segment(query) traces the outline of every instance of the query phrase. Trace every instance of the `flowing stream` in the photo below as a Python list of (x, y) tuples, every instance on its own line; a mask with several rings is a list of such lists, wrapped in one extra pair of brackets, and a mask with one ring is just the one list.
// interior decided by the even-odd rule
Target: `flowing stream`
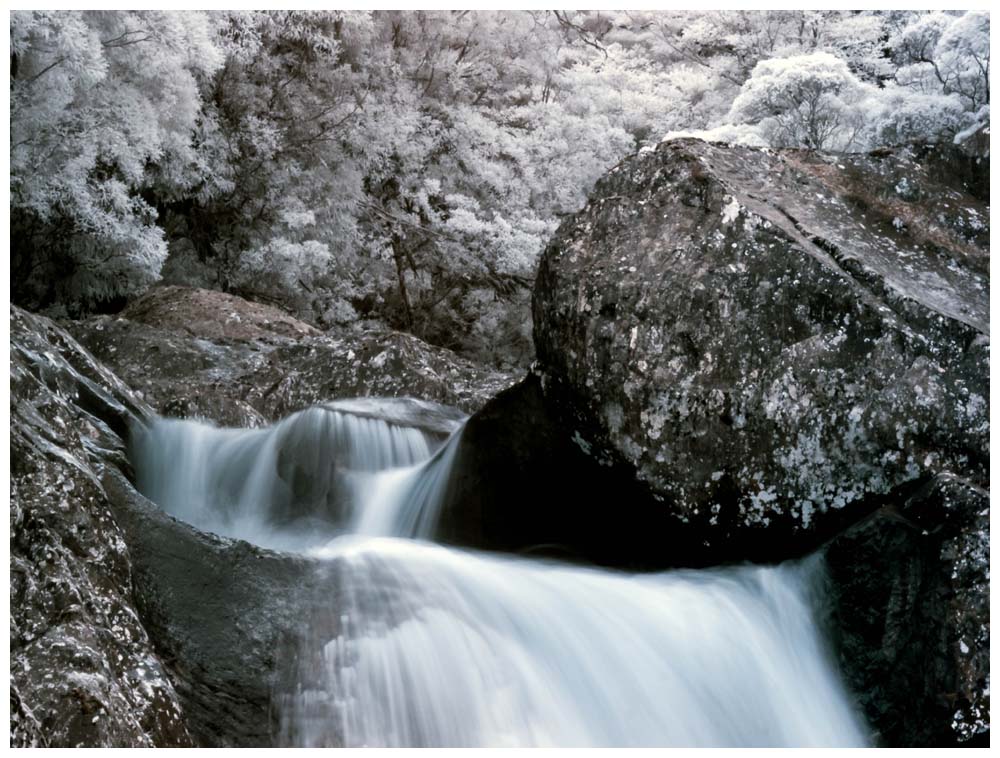
[(307, 746), (864, 746), (868, 738), (814, 619), (823, 595), (824, 568), (818, 557), (773, 567), (745, 566), (636, 575), (546, 561), (484, 554), (434, 544), (431, 539), (461, 430), (442, 444), (420, 430), (357, 414), (355, 410), (314, 407), (263, 430), (219, 429), (192, 421), (157, 420), (133, 445), (139, 488), (168, 512), (203, 529), (321, 558), (330, 572), (336, 623), (326, 630), (320, 663), (305, 662), (293, 688), (279, 699), (284, 742)]

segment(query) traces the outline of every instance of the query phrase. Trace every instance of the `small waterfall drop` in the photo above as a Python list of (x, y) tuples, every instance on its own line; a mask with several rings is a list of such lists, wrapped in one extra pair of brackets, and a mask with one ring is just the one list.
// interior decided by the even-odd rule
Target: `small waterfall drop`
[(271, 427), (253, 430), (221, 428), (193, 420), (156, 419), (148, 429), (132, 436), (132, 455), (140, 491), (172, 515), (203, 530), (242, 539), (274, 549), (301, 550), (320, 545), (347, 529), (357, 506), (375, 487), (380, 477), (431, 458), (431, 443), (423, 431), (333, 407), (314, 407), (292, 415)]
[(814, 602), (824, 569), (818, 557), (774, 567), (747, 566), (638, 575), (532, 559), (486, 555), (431, 543), (461, 438), (460, 428), (440, 447), (421, 430), (381, 419), (363, 400), (304, 410), (265, 430), (221, 429), (197, 422), (160, 419), (132, 441), (139, 489), (171, 514), (206, 530), (313, 556), (328, 575), (330, 612), (304, 626), (303, 635), (320, 642), (299, 660), (286, 660), (296, 683), (275, 694), (284, 744), (303, 746), (861, 746), (868, 739), (816, 625)]
[(433, 458), (421, 464), (385, 472), (372, 481), (370, 491), (360, 497), (352, 532), (372, 536), (396, 536), (429, 539), (433, 536), (441, 504), (446, 492), (461, 434), (461, 430), (455, 432)]

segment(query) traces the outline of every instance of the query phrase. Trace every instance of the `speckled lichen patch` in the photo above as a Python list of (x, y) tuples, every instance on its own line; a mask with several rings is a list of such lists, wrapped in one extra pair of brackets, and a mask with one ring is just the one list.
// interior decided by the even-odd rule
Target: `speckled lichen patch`
[(108, 427), (109, 419), (130, 420), (150, 410), (63, 331), (47, 320), (11, 308), (11, 693), (16, 706), (11, 733), (11, 745), (89, 746), (184, 746), (192, 744), (174, 687), (134, 609), (129, 555), (121, 533), (112, 517), (100, 479), (101, 467), (125, 463), (124, 442)]
[[(591, 417), (600, 431), (589, 444), (632, 461), (638, 477), (669, 502), (681, 520), (709, 519), (722, 480), (747, 527), (782, 522), (806, 531), (822, 523), (823, 517), (923, 474), (951, 470), (983, 482), (988, 458), (988, 274), (985, 230), (988, 209), (970, 195), (932, 180), (913, 155), (831, 157), (787, 151), (760, 151), (679, 139), (626, 161), (599, 182), (589, 206), (562, 225), (543, 257), (535, 294), (535, 338), (543, 368), (575, 388), (574, 411)], [(932, 198), (948, 204), (940, 220)], [(891, 219), (906, 219), (905, 229)]]

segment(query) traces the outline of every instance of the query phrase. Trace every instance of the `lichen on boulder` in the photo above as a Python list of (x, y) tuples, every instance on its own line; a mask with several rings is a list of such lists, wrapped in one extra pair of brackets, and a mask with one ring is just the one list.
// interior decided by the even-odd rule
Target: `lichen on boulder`
[(726, 540), (756, 526), (795, 535), (826, 532), (863, 512), (873, 498), (918, 477), (951, 472), (988, 487), (989, 435), (988, 204), (966, 191), (963, 179), (930, 168), (912, 151), (847, 156), (740, 148), (686, 139), (666, 143), (624, 161), (598, 183), (586, 208), (563, 223), (544, 253), (534, 293), (534, 333), (548, 403), (596, 459), (625, 462), (679, 521), (703, 525), (707, 540)]

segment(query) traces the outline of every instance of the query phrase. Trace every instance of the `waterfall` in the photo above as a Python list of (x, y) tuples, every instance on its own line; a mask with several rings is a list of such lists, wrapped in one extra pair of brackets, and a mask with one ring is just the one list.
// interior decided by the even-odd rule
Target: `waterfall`
[(345, 403), (301, 412), (266, 430), (221, 429), (196, 422), (159, 419), (133, 441), (133, 456), (140, 490), (170, 513), (204, 529), (314, 556), (329, 576), (330, 613), (303, 622), (303, 637), (320, 643), (304, 646), (300, 659), (286, 661), (296, 683), (275, 694), (283, 743), (302, 746), (850, 746), (867, 744), (866, 728), (855, 712), (814, 618), (824, 569), (818, 557), (774, 567), (748, 566), (635, 575), (532, 559), (486, 555), (430, 543), (461, 439), (460, 428), (435, 453), (424, 432), (365, 414), (366, 406)]
[(275, 549), (300, 550), (322, 544), (348, 527), (357, 506), (387, 472), (428, 460), (432, 449), (424, 432), (333, 407), (307, 408), (266, 429), (227, 429), (192, 420), (156, 419), (149, 427), (133, 435), (131, 452), (140, 491), (170, 514), (206, 531), (242, 539)]
[(318, 677), (311, 660), (300, 678), (300, 690), (282, 700), (283, 738), (295, 745), (400, 746), (861, 746), (866, 739), (815, 625), (810, 594), (822, 571), (817, 560), (779, 566), (680, 571), (638, 576), (525, 559), (490, 557), (408, 540), (340, 538), (322, 551), (336, 566), (339, 629), (330, 630)]
[(433, 458), (423, 463), (384, 472), (373, 480), (369, 492), (362, 494), (352, 532), (372, 536), (396, 536), (428, 539), (433, 536), (439, 514), (439, 509), (446, 492), (461, 434), (461, 430), (455, 432)]

